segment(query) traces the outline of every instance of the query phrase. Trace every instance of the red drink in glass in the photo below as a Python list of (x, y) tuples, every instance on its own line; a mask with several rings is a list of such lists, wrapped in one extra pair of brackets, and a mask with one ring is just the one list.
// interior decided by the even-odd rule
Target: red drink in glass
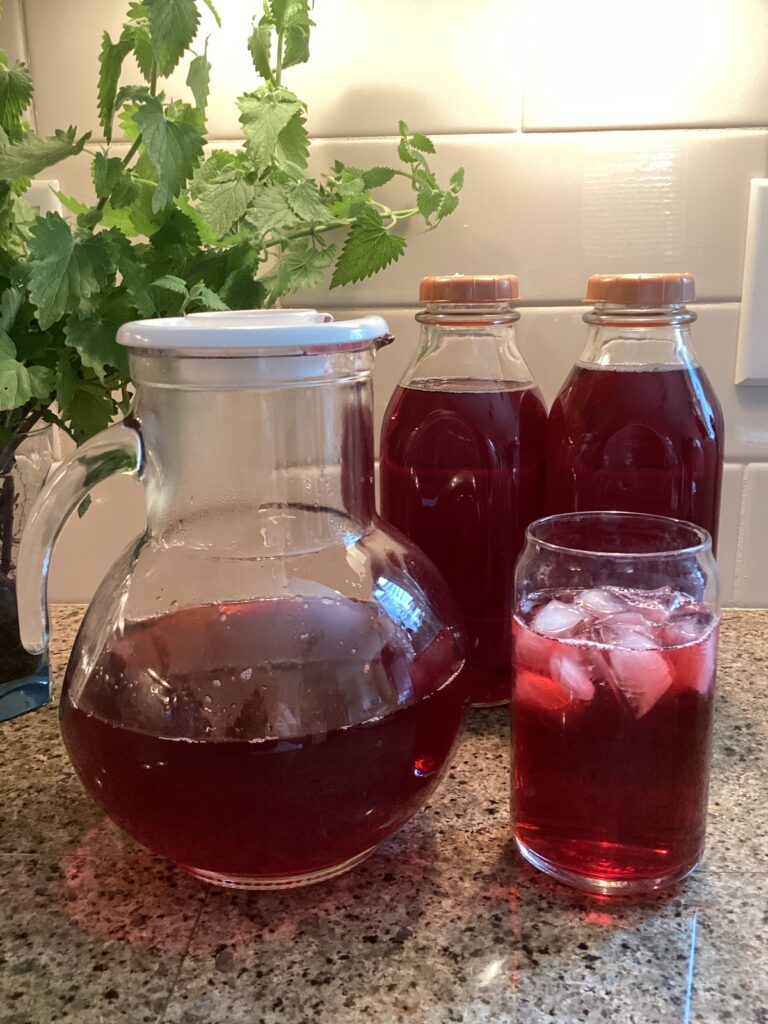
[(708, 530), (716, 546), (718, 526), (723, 458), (723, 415), (705, 372), (697, 365), (643, 368), (576, 365), (565, 382), (549, 413), (546, 506), (549, 513), (605, 509), (663, 515), (690, 521)]
[(381, 449), (381, 514), (425, 552), (444, 576), (463, 615), (468, 644), (464, 673), (469, 677), (473, 704), (492, 704), (510, 700), (510, 619), (514, 567), (529, 523), (539, 515), (542, 497), (546, 414), (538, 389), (530, 384), (467, 379), (424, 380), (396, 389), (385, 415)]
[(654, 888), (686, 876), (699, 860), (704, 840), (717, 640), (717, 614), (668, 587), (648, 592), (607, 587), (533, 595), (520, 606), (513, 622), (515, 677), (513, 696), (514, 751), (512, 805), (515, 838), (524, 856), (538, 867), (577, 887), (603, 892)]

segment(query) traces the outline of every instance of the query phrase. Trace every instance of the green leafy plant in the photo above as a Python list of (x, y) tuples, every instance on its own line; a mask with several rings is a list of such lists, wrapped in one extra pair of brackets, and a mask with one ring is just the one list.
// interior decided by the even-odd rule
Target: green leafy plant
[[(96, 203), (59, 194), (70, 216), (37, 216), (23, 197), (32, 176), (87, 147), (91, 136), (69, 128), (44, 139), (22, 119), (33, 93), (29, 69), (0, 52), (0, 414), (0, 474), (19, 439), (40, 420), (57, 423), (78, 441), (104, 427), (131, 401), (127, 362), (115, 339), (116, 328), (126, 320), (205, 310), (268, 307), (296, 290), (312, 287), (329, 275), (332, 288), (373, 275), (402, 256), (407, 240), (395, 230), (403, 219), (419, 216), (430, 230), (456, 208), (464, 177), (459, 169), (444, 189), (428, 164), (435, 147), (428, 137), (399, 124), (398, 166), (362, 169), (337, 162), (324, 175), (311, 176), (305, 103), (282, 83), (285, 70), (308, 59), (312, 20), (309, 0), (267, 0), (247, 42), (261, 86), (237, 99), (244, 140), (239, 149), (206, 149), (206, 113), (211, 69), (206, 50), (192, 52), (201, 16), (199, 0), (147, 0), (131, 2), (119, 37), (103, 33), (98, 88), (99, 119), (106, 144), (89, 150)], [(407, 180), (415, 198), (409, 207), (395, 210), (381, 200), (379, 190), (397, 177)], [(187, 60), (186, 97), (168, 97), (162, 81)], [(132, 54), (142, 81), (122, 85), (124, 62)], [(113, 135), (117, 121), (129, 143), (126, 155), (114, 155)], [(211, 0), (201, 0), (217, 18)]]

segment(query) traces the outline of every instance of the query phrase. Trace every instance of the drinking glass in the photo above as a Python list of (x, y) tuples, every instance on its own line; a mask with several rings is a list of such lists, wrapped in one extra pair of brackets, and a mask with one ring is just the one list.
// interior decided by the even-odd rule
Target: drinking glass
[(700, 859), (704, 843), (719, 616), (718, 575), (707, 531), (684, 521), (643, 514), (612, 512), (584, 512), (551, 516), (531, 523), (515, 579), (513, 724), (512, 815), (514, 839), (523, 857), (540, 870), (580, 889), (605, 894), (637, 893), (664, 887), (690, 874)]

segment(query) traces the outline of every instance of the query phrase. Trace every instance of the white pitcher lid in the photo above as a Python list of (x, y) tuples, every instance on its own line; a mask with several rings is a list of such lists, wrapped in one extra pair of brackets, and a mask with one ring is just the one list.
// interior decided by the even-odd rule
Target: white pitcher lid
[(119, 328), (116, 338), (121, 345), (135, 349), (172, 350), (212, 350), (333, 346), (372, 341), (388, 334), (388, 325), (382, 317), (371, 315), (355, 319), (335, 321), (331, 314), (310, 309), (269, 309), (194, 313), (184, 316), (130, 321)]

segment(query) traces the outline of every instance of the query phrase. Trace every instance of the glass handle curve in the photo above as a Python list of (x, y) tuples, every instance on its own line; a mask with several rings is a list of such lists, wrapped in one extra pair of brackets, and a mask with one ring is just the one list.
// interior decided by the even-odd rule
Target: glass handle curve
[(135, 427), (124, 422), (112, 426), (84, 442), (51, 473), (32, 509), (20, 543), (17, 572), (17, 595), (20, 635), (23, 647), (31, 654), (44, 654), (48, 647), (49, 625), (47, 594), (48, 573), (52, 549), (68, 518), (96, 484), (112, 475), (120, 473), (140, 476), (143, 463), (143, 447), (140, 433)]

